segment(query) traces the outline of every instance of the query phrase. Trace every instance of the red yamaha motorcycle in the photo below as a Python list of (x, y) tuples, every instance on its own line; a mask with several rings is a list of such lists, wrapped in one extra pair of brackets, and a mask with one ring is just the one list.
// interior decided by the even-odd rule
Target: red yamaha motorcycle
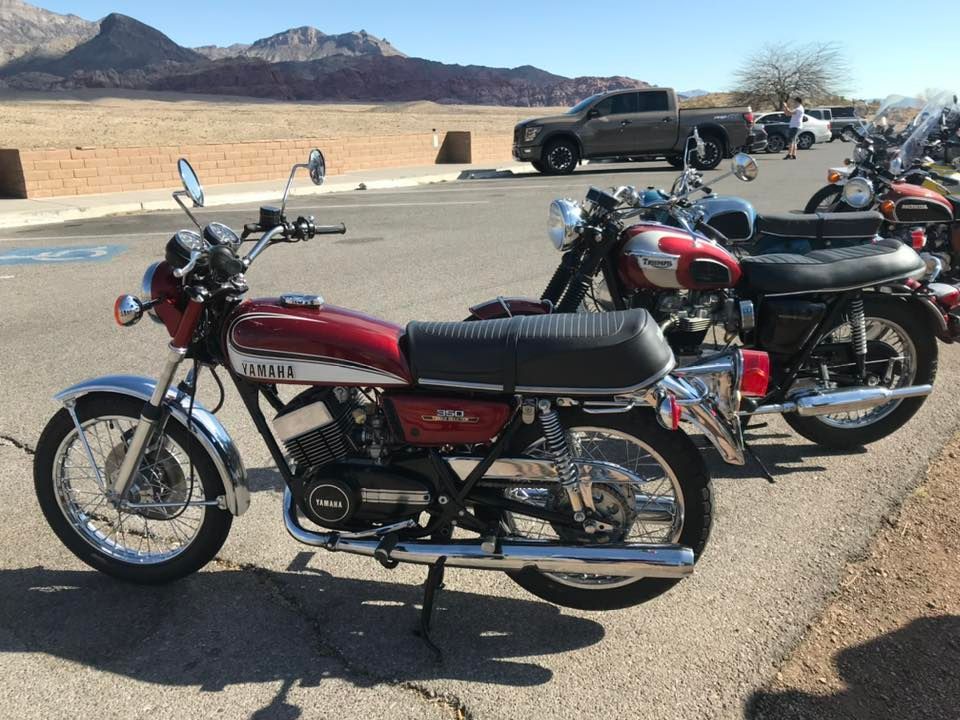
[[(648, 312), (635, 310), (585, 317), (527, 317), (473, 323), (411, 322), (405, 328), (325, 303), (320, 296), (305, 294), (247, 300), (247, 275), (266, 249), (346, 232), (344, 226), (320, 226), (310, 217), (287, 218), (285, 207), (267, 207), (238, 235), (224, 224), (199, 225), (183, 198), (203, 206), (203, 190), (188, 161), (179, 161), (185, 189), (174, 195), (200, 231), (180, 230), (166, 244), (165, 259), (146, 270), (141, 296), (122, 295), (114, 306), (116, 322), (129, 327), (146, 314), (164, 325), (172, 338), (159, 379), (111, 376), (87, 380), (56, 395), (63, 407), (49, 422), (38, 443), (35, 462), (36, 493), (49, 524), (68, 549), (94, 568), (130, 582), (159, 583), (181, 578), (209, 563), (251, 501), (242, 460), (226, 429), (194, 397), (204, 368), (224, 391), (215, 370), (222, 367), (236, 387), (286, 484), (282, 514), (289, 534), (307, 545), (371, 557), (388, 568), (403, 562), (430, 565), (422, 619), (425, 632), (444, 566), (503, 571), (532, 593), (560, 605), (597, 610), (625, 607), (658, 596), (690, 573), (707, 542), (712, 516), (709, 476), (700, 454), (680, 426), (687, 422), (706, 434), (728, 462), (744, 464), (737, 411), (742, 394), (763, 395), (766, 387), (766, 354), (734, 350), (674, 373), (674, 356)], [(307, 164), (293, 167), (286, 191), (298, 168), (308, 168), (315, 183), (323, 182), (324, 157), (314, 149)], [(193, 367), (177, 385), (178, 370), (185, 362)], [(257, 242), (244, 256), (239, 249), (248, 238)], [(453, 539), (455, 527), (472, 537)]]

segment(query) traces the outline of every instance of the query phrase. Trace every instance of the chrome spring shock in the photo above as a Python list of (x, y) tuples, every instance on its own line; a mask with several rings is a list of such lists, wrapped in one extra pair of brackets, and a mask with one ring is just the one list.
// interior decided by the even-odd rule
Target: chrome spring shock
[(865, 315), (862, 297), (858, 297), (850, 302), (850, 309), (848, 315), (851, 328), (851, 340), (857, 361), (858, 370), (861, 375), (865, 374), (867, 347)]
[(538, 405), (540, 423), (544, 433), (547, 449), (553, 457), (561, 483), (567, 493), (574, 513), (574, 517), (579, 523), (585, 519), (584, 506), (584, 501), (579, 488), (579, 473), (572, 459), (566, 434), (560, 422), (558, 414), (549, 401), (541, 400)]

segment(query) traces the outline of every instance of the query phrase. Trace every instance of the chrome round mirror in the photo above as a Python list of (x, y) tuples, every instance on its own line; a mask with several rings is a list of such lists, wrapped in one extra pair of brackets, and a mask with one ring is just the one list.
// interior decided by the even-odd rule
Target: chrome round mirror
[(189, 162), (182, 157), (178, 162), (178, 171), (185, 190), (196, 207), (203, 207), (204, 203), (204, 192), (196, 174)]
[(733, 158), (732, 167), (732, 172), (740, 181), (749, 182), (755, 180), (758, 175), (759, 170), (757, 162), (750, 156), (744, 153), (739, 153)]
[(308, 166), (310, 175), (312, 182), (316, 185), (321, 185), (324, 181), (326, 169), (324, 156), (320, 150), (315, 148), (309, 153)]

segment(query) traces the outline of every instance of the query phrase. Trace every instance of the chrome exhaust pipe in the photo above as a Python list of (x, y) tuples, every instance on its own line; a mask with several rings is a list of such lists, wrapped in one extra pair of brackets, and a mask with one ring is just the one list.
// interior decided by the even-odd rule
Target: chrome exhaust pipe
[(794, 412), (801, 416), (807, 417), (864, 410), (883, 405), (889, 402), (915, 397), (928, 396), (932, 391), (932, 385), (918, 385), (892, 389), (880, 387), (867, 387), (851, 389), (841, 389), (801, 396), (794, 400), (780, 404), (762, 406), (747, 414), (751, 415), (764, 414), (780, 414)]
[[(529, 568), (551, 573), (592, 574), (620, 577), (680, 579), (693, 573), (695, 558), (691, 547), (673, 544), (658, 545), (638, 544), (573, 546), (547, 542), (515, 540), (502, 540), (496, 552), (486, 552), (479, 541), (451, 541), (440, 543), (416, 540), (400, 540), (382, 559), (426, 565), (435, 564), (442, 556), (446, 566), (482, 570), (517, 571)], [(390, 528), (383, 528), (379, 535), (311, 531), (302, 527), (297, 516), (297, 507), (288, 488), (284, 494), (283, 508), (285, 528), (295, 540), (307, 545), (374, 558), (382, 537), (390, 532)]]

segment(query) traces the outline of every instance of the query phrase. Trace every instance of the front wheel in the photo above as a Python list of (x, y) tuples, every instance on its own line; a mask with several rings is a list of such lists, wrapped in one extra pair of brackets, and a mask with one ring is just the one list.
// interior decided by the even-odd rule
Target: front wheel
[(197, 442), (192, 442), (187, 429), (170, 417), (161, 435), (153, 440), (120, 508), (110, 502), (99, 481), (109, 485), (119, 470), (144, 403), (128, 396), (107, 394), (81, 397), (75, 408), (100, 475), (93, 470), (80, 437), (68, 412), (63, 408), (49, 421), (38, 442), (34, 464), (35, 488), (39, 504), (52, 530), (71, 552), (93, 568), (123, 580), (146, 584), (170, 582), (198, 570), (216, 555), (228, 535), (233, 520), (229, 512), (214, 505), (199, 504), (216, 500), (224, 494), (223, 483), (210, 457)]
[(539, 160), (531, 161), (531, 164), (536, 171), (540, 173), (545, 173), (547, 169), (545, 163)]
[(567, 139), (560, 139), (551, 143), (545, 148), (543, 157), (544, 173), (554, 175), (569, 174), (574, 171), (579, 160), (579, 152), (575, 143)]
[[(938, 364), (938, 348), (936, 338), (914, 304), (893, 298), (865, 297), (864, 303), (867, 349), (866, 363), (868, 384), (892, 388), (934, 383)], [(926, 397), (916, 397), (887, 403), (873, 408), (831, 415), (808, 417), (786, 414), (785, 419), (796, 432), (815, 443), (832, 449), (849, 450), (877, 441), (897, 431), (920, 409)], [(852, 329), (845, 317), (814, 349), (809, 375), (815, 376), (825, 368), (838, 387), (844, 387), (843, 379), (856, 361), (852, 351)], [(817, 368), (813, 365), (820, 349), (825, 351)]]
[(835, 185), (827, 185), (816, 192), (809, 200), (804, 209), (804, 213), (810, 214), (820, 212), (836, 212), (839, 207), (844, 204), (842, 201), (842, 187)]
[(722, 161), (724, 154), (724, 145), (722, 140), (715, 136), (707, 136), (702, 138), (704, 146), (703, 156), (698, 151), (693, 153), (693, 164), (696, 169), (706, 171), (712, 170), (719, 166)]
[(766, 149), (767, 153), (773, 154), (781, 152), (785, 149), (786, 145), (785, 139), (783, 136), (775, 134), (771, 134), (768, 138)]
[[(690, 547), (698, 559), (707, 544), (712, 518), (710, 478), (700, 452), (686, 434), (662, 429), (648, 409), (613, 415), (591, 415), (577, 407), (558, 410), (575, 460), (595, 460), (617, 464), (639, 478), (633, 485), (594, 484), (593, 495), (598, 512), (622, 530), (614, 542), (665, 544), (676, 543)], [(531, 568), (507, 574), (529, 593), (555, 604), (585, 610), (610, 610), (628, 607), (651, 600), (673, 587), (680, 580), (659, 578), (634, 578), (546, 573)], [(503, 513), (498, 517), (507, 536), (574, 544), (610, 542), (610, 538), (593, 539), (525, 516)], [(509, 498), (557, 510), (570, 508), (560, 487), (513, 487), (504, 491)], [(509, 453), (537, 457), (549, 457), (540, 425), (523, 425), (514, 438)], [(494, 512), (478, 509), (478, 515)]]
[(799, 137), (797, 141), (797, 147), (802, 150), (809, 150), (815, 143), (815, 138), (813, 134), (807, 133), (802, 133)]

